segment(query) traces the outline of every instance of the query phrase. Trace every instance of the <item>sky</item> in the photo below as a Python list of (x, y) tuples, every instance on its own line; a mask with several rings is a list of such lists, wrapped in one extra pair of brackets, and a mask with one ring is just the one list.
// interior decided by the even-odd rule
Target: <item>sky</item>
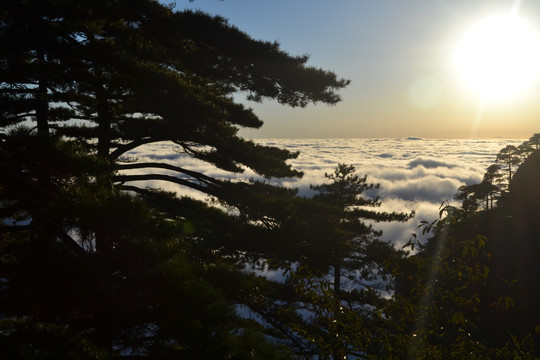
[[(293, 55), (310, 55), (309, 65), (333, 71), (340, 77), (351, 80), (351, 84), (340, 92), (343, 100), (335, 106), (311, 105), (303, 109), (285, 107), (274, 102), (247, 103), (264, 122), (262, 129), (241, 131), (240, 135), (249, 138), (358, 138), (416, 137), (435, 138), (527, 138), (539, 131), (540, 107), (540, 77), (531, 71), (529, 86), (517, 96), (489, 99), (467, 86), (460, 71), (456, 69), (454, 58), (455, 50), (475, 24), (495, 14), (509, 14), (511, 9), (535, 31), (540, 31), (540, 2), (529, 0), (516, 1), (484, 0), (473, 1), (461, 0), (331, 0), (196, 0), (192, 2), (178, 0), (174, 10), (188, 8), (226, 17), (229, 22), (256, 39), (279, 42), (284, 50)], [(540, 41), (525, 45), (529, 48), (540, 47)]]

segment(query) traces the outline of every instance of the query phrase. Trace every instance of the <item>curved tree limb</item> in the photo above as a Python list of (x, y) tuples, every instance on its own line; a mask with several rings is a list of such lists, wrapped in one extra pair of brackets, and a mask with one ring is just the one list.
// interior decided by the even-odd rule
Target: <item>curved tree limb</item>
[(160, 139), (153, 138), (149, 137), (144, 138), (138, 139), (124, 145), (118, 147), (108, 155), (109, 160), (114, 160), (119, 158), (119, 157), (127, 152), (136, 148), (143, 145), (152, 143), (157, 142), (169, 140), (164, 138)]
[(113, 176), (112, 180), (115, 182), (118, 182), (122, 184), (126, 182), (139, 181), (159, 180), (168, 182), (173, 183), (184, 186), (197, 190), (209, 195), (217, 195), (217, 184), (211, 184), (207, 186), (203, 186), (194, 182), (184, 179), (176, 177), (170, 175), (158, 174), (142, 174), (140, 175), (119, 175)]
[(140, 163), (126, 164), (116, 165), (116, 170), (127, 170), (134, 169), (153, 168), (157, 168), (169, 170), (174, 171), (188, 175), (201, 181), (205, 183), (212, 184), (217, 184), (217, 180), (213, 178), (200, 173), (169, 164), (153, 162), (147, 162), (145, 163)]

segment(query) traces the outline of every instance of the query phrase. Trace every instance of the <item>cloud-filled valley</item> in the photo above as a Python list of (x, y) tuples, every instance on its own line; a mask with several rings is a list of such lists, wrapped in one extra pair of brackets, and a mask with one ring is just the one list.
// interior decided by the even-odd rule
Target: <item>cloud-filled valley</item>
[[(508, 144), (519, 145), (523, 140), (508, 139), (466, 139), (458, 140), (403, 138), (391, 139), (257, 139), (258, 143), (284, 148), (294, 152), (300, 152), (298, 158), (291, 161), (291, 165), (305, 174), (299, 179), (270, 179), (271, 182), (298, 189), (301, 196), (311, 196), (310, 184), (319, 184), (325, 181), (324, 173), (331, 173), (338, 163), (352, 164), (356, 167), (358, 175), (367, 175), (368, 182), (381, 184), (379, 190), (370, 196), (379, 196), (382, 202), (381, 210), (393, 211), (416, 212), (415, 218), (404, 224), (375, 224), (375, 227), (383, 230), (383, 238), (398, 245), (407, 242), (412, 232), (416, 232), (418, 223), (422, 220), (432, 221), (437, 218), (439, 207), (443, 201), (451, 201), (459, 186), (480, 182), (487, 167), (493, 163), (499, 150)], [(200, 161), (188, 157), (178, 152), (173, 144), (159, 143), (132, 151), (128, 156), (137, 161), (161, 161), (220, 178), (258, 178), (256, 174), (249, 170), (240, 175), (233, 175)], [(149, 185), (201, 197), (192, 190), (186, 190), (174, 185), (157, 182)]]

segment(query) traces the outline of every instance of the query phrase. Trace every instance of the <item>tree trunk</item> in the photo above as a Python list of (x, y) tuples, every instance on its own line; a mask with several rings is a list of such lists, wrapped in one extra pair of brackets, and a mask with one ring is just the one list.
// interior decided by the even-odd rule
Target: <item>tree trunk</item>
[(341, 265), (337, 262), (334, 266), (334, 293), (337, 299), (341, 298), (340, 297), (341, 287)]
[[(105, 349), (112, 355), (114, 332), (112, 319), (114, 315), (113, 296), (113, 238), (110, 232), (112, 224), (110, 223), (111, 219), (103, 217), (97, 219), (98, 225), (95, 230), (95, 243), (99, 269), (97, 273), (98, 279), (97, 289), (98, 293), (98, 303), (96, 307), (96, 340), (99, 345)], [(112, 119), (104, 88), (99, 84), (96, 89), (96, 93), (98, 124), (97, 155), (98, 159), (103, 162), (107, 162), (110, 149), (111, 136), (110, 135)], [(108, 172), (102, 172), (95, 175), (97, 184), (100, 189), (104, 187), (109, 188), (111, 183), (111, 178), (112, 174)], [(101, 201), (106, 199), (98, 199)]]
[(38, 50), (38, 59), (39, 63), (38, 68), (39, 73), (38, 78), (38, 88), (37, 92), (35, 96), (36, 102), (36, 119), (38, 132), (38, 136), (42, 139), (46, 139), (49, 135), (48, 118), (48, 89), (47, 80), (45, 74), (45, 58), (43, 50)]
[[(334, 295), (338, 303), (340, 303), (341, 283), (341, 267), (340, 263), (336, 261), (334, 268)], [(333, 360), (342, 360), (344, 356), (343, 352), (341, 347), (335, 347), (333, 353)], [(340, 318), (340, 309), (338, 305), (338, 308), (334, 310), (334, 319), (336, 320)], [(339, 335), (337, 332), (334, 336), (338, 337)], [(336, 339), (338, 343), (339, 343), (339, 339)]]

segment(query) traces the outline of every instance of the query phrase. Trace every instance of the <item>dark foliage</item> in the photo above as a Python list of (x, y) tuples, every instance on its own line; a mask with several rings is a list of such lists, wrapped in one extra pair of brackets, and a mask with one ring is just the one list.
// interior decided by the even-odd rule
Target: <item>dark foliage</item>
[[(524, 339), (532, 345), (530, 349), (538, 348), (540, 341), (537, 331), (540, 319), (537, 305), (540, 301), (540, 297), (536, 288), (540, 278), (540, 271), (537, 265), (537, 259), (540, 252), (540, 230), (539, 203), (540, 155), (535, 147), (536, 135), (519, 147), (506, 147), (500, 152), (495, 165), (489, 167), (482, 183), (461, 187), (456, 198), (463, 200), (462, 208), (454, 210), (454, 221), (438, 229), (423, 251), (423, 255), (432, 256), (437, 253), (439, 245), (451, 234), (452, 238), (458, 245), (462, 242), (480, 236), (487, 240), (482, 248), (488, 256), (480, 262), (488, 271), (482, 282), (475, 285), (467, 284), (471, 291), (476, 293), (477, 301), (470, 319), (475, 325), (474, 332), (483, 345), (493, 348), (502, 347), (518, 339)], [(482, 212), (476, 200), (484, 204)], [(499, 184), (495, 179), (504, 179)]]
[[(251, 100), (275, 99), (282, 104), (301, 107), (318, 102), (334, 104), (340, 100), (336, 92), (348, 84), (331, 73), (307, 65), (307, 56), (293, 57), (282, 51), (278, 44), (254, 40), (224, 19), (197, 12), (175, 12), (153, 0), (123, 1), (7, 0), (0, 2), (0, 213), (3, 221), (0, 231), (0, 300), (2, 348), (10, 358), (100, 358), (130, 356), (161, 358), (287, 358), (289, 353), (263, 336), (260, 325), (240, 318), (235, 303), (246, 299), (230, 291), (232, 278), (241, 281), (251, 276), (241, 271), (247, 263), (286, 253), (285, 240), (275, 241), (270, 232), (280, 227), (291, 211), (281, 208), (286, 201), (294, 202), (294, 192), (262, 183), (228, 181), (164, 162), (141, 162), (129, 156), (129, 152), (149, 143), (170, 142), (171, 150), (201, 160), (228, 172), (241, 172), (248, 168), (267, 178), (302, 175), (285, 162), (298, 154), (241, 139), (237, 134), (239, 127), (259, 128), (263, 121), (232, 96), (242, 92)], [(142, 181), (160, 181), (196, 190), (221, 201), (221, 208), (145, 185)]]

